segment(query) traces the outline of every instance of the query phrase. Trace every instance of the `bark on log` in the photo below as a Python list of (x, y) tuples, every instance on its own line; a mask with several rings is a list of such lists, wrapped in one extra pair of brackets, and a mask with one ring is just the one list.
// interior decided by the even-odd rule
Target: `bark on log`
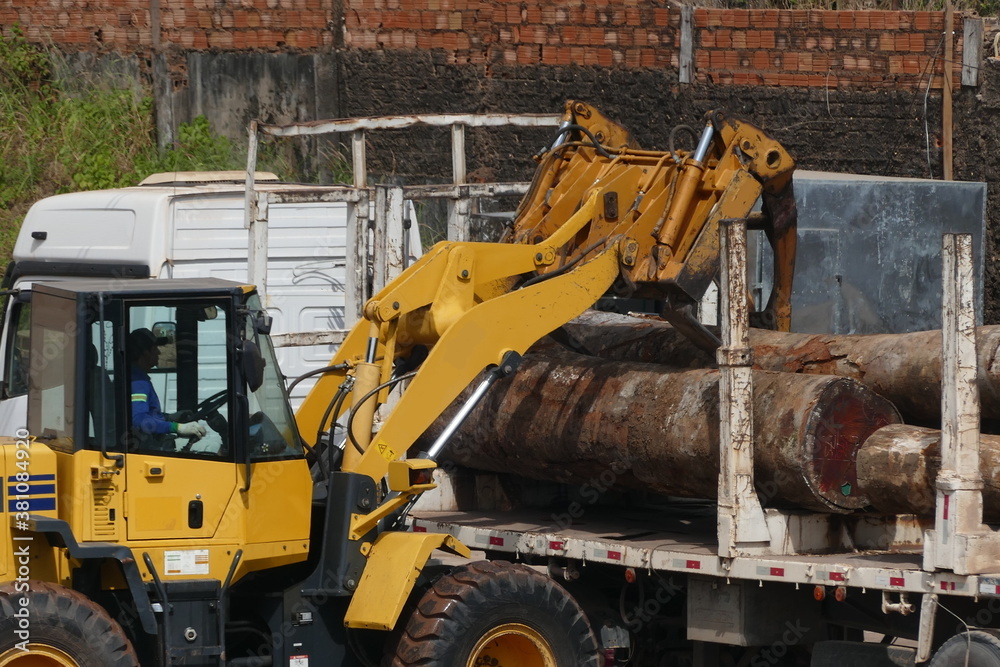
[[(718, 370), (671, 371), (657, 365), (603, 361), (586, 355), (550, 352), (529, 354), (516, 374), (494, 386), (445, 449), (444, 457), (478, 470), (516, 473), (529, 478), (580, 484), (600, 478), (604, 487), (630, 488), (683, 497), (716, 498), (718, 485), (719, 409)], [(762, 501), (767, 506), (799, 507), (826, 512), (848, 511), (867, 506), (867, 499), (856, 494), (855, 451), (874, 430), (900, 419), (892, 404), (852, 380), (837, 377), (754, 371), (755, 477)], [(425, 449), (454, 413), (454, 407), (425, 434), (421, 444)]]
[[(940, 420), (941, 352), (941, 331), (937, 330), (902, 334), (856, 335), (798, 334), (752, 329), (749, 338), (754, 351), (755, 368), (795, 373), (835, 375), (855, 379), (895, 404), (906, 421), (924, 425), (938, 424)], [(606, 359), (664, 364), (676, 367), (709, 366), (714, 363), (665, 322), (590, 311), (566, 326), (569, 333), (593, 355)], [(979, 386), (983, 417), (1000, 419), (1000, 326), (977, 326), (979, 357)]]
[[(911, 513), (932, 516), (935, 509), (935, 481), (941, 465), (940, 450), (941, 434), (939, 430), (901, 424), (885, 426), (871, 435), (858, 452), (857, 461), (857, 474), (860, 491), (868, 496), (873, 510), (887, 514)], [(984, 479), (983, 497), (984, 517), (987, 521), (1000, 521), (1000, 436), (980, 435), (980, 469)]]

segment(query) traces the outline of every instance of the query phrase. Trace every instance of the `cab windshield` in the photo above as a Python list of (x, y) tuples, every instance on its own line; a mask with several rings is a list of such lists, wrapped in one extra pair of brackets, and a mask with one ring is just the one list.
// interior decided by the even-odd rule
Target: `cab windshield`
[(257, 344), (264, 363), (263, 370), (263, 381), (258, 389), (249, 395), (250, 426), (249, 437), (252, 460), (279, 459), (301, 457), (304, 453), (289, 402), (283, 378), (281, 374), (270, 338), (257, 332), (254, 321), (265, 314), (257, 295), (251, 295), (247, 303), (251, 315), (246, 320), (245, 338)]

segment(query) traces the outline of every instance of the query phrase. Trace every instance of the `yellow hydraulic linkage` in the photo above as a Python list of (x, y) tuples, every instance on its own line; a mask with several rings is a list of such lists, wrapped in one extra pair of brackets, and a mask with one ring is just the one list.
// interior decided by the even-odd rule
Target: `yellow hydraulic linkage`
[[(557, 139), (545, 154), (505, 243), (439, 243), (371, 299), (331, 363), (336, 369), (318, 380), (296, 415), (304, 437), (324, 431), (351, 406), (341, 471), (368, 476), (377, 482), (388, 476), (390, 493), (372, 513), (352, 515), (348, 540), (361, 542), (386, 518), (396, 514), (429, 487), (433, 462), (448, 438), (493, 381), (514, 370), (522, 353), (539, 339), (583, 312), (615, 285), (622, 291), (668, 301), (667, 317), (709, 346), (713, 338), (691, 318), (690, 311), (719, 271), (719, 222), (728, 218), (748, 218), (766, 231), (775, 253), (774, 292), (763, 315), (779, 328), (788, 330), (796, 225), (791, 190), (792, 158), (760, 130), (716, 112), (708, 114), (696, 151), (643, 151), (632, 145), (627, 132), (584, 103), (569, 102)], [(391, 629), (430, 549), (442, 546), (465, 554), (469, 551), (449, 537), (385, 532), (357, 547), (369, 560), (345, 620), (348, 626)], [(400, 460), (414, 442), (484, 368), (494, 368), (424, 458)], [(408, 380), (409, 386), (373, 436), (373, 409), (385, 400), (393, 384)], [(331, 406), (330, 399), (341, 385), (352, 397)], [(374, 591), (399, 586), (388, 601)], [(759, 199), (763, 200), (762, 214), (750, 215)]]

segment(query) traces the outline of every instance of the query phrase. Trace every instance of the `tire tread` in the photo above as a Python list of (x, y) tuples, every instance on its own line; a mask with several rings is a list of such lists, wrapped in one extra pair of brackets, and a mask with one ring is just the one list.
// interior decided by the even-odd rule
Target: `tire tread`
[[(0, 584), (0, 609), (7, 618), (15, 611), (14, 599), (30, 594), (33, 611), (33, 625), (43, 618), (42, 628), (53, 628), (73, 637), (79, 638), (95, 655), (83, 663), (88, 667), (134, 667), (139, 664), (136, 652), (118, 622), (113, 619), (105, 609), (77, 591), (47, 582), (32, 580), (28, 582), (28, 592), (18, 592), (13, 582)], [(6, 650), (6, 639), (0, 636), (0, 651)]]
[(597, 642), (585, 616), (575, 601), (552, 580), (526, 566), (498, 561), (479, 561), (465, 565), (438, 579), (417, 602), (395, 642), (391, 642), (381, 667), (435, 667), (444, 665), (440, 658), (457, 640), (455, 634), (463, 626), (462, 619), (491, 600), (497, 599), (538, 598), (546, 608), (555, 610), (567, 623), (566, 635), (576, 638), (578, 655), (594, 657), (583, 666), (596, 665)]

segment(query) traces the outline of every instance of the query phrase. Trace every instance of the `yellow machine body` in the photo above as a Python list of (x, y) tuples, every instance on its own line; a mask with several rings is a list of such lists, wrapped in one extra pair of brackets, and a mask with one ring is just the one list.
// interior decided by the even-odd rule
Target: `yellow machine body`
[[(52, 438), (25, 428), (22, 438), (9, 438), (0, 443), (0, 469), (4, 477), (2, 517), (5, 529), (0, 531), (0, 582), (16, 578), (18, 562), (11, 560), (12, 549), (26, 545), (31, 553), (31, 577), (70, 586), (78, 564), (61, 536), (26, 532), (29, 516), (59, 519), (72, 540), (82, 545), (115, 545), (130, 548), (144, 580), (154, 578), (144, 560), (147, 554), (161, 580), (209, 579), (226, 580), (238, 550), (242, 554), (231, 581), (255, 572), (305, 560), (309, 552), (312, 482), (307, 462), (300, 456), (248, 461), (229, 456), (198, 456), (145, 450), (130, 445), (124, 448), (105, 441), (103, 453), (93, 442), (84, 449), (70, 434), (71, 426), (64, 433)], [(36, 387), (29, 410), (53, 410), (47, 394), (61, 396), (77, 373), (89, 372), (84, 366), (73, 366), (76, 356), (64, 354), (41, 368), (33, 380)], [(122, 303), (157, 304), (169, 297), (183, 301), (183, 281), (170, 285), (151, 281), (143, 285), (133, 280), (134, 297), (126, 293)], [(227, 297), (241, 307), (250, 287), (213, 283), (188, 285), (193, 299), (225, 306)], [(102, 586), (111, 591), (123, 584), (116, 568), (104, 568)], [(77, 295), (66, 289), (50, 299), (71, 304)], [(56, 416), (67, 423), (73, 420), (72, 404)], [(47, 304), (43, 286), (37, 286), (34, 302)], [(198, 521), (191, 521), (192, 505), (197, 503)], [(234, 377), (223, 365), (219, 372), (225, 377)], [(232, 331), (218, 333), (230, 340), (234, 338)], [(52, 307), (50, 317), (64, 311)], [(77, 345), (71, 337), (64, 348)], [(66, 328), (56, 321), (55, 329)]]

